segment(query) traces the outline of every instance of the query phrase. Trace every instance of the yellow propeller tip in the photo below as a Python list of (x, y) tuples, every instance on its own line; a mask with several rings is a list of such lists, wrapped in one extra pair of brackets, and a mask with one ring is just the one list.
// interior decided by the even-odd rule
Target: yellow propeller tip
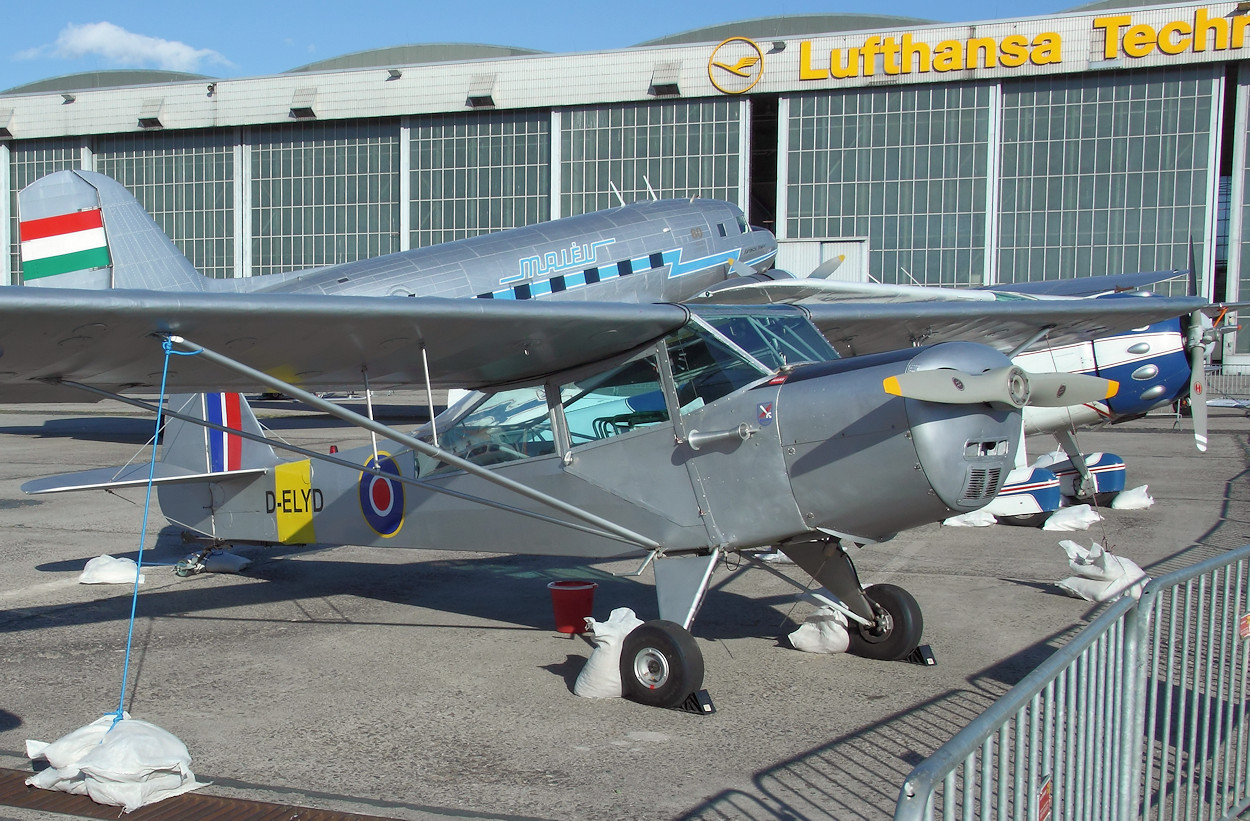
[(1107, 380), (1108, 384), (1106, 398), (1111, 398), (1117, 395), (1119, 387), (1119, 382), (1114, 380)]
[(901, 386), (899, 384), (897, 377), (893, 376), (884, 378), (883, 383), (883, 389), (888, 394), (896, 396), (902, 396)]

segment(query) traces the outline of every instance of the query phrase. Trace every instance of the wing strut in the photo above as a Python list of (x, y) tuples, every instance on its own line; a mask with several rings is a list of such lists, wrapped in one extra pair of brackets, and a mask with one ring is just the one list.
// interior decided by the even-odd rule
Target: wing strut
[[(613, 539), (633, 544), (635, 541), (585, 525), (550, 516), (448, 488), (432, 482), (394, 474), (291, 444), (177, 412), (166, 407), (162, 412), (165, 417), (177, 419), (206, 428), (235, 435), (309, 458), (427, 490), (496, 509), (586, 533), (595, 537)], [(158, 410), (156, 405), (89, 385), (67, 380), (48, 380), (55, 384), (78, 389), (154, 413)], [(642, 545), (651, 551), (648, 557), (654, 557), (660, 550)], [(72, 488), (78, 490), (91, 488)], [(146, 478), (141, 484), (147, 484)]]
[(196, 353), (220, 366), (360, 428), (377, 433), (419, 452), (437, 459), (498, 486), (561, 512), (613, 534), (617, 538), (650, 550), (662, 551), (662, 546), (656, 541), (554, 497), (486, 469), (481, 466), (316, 396), (270, 375), (252, 368), (179, 336), (169, 335), (167, 340), (187, 351)]

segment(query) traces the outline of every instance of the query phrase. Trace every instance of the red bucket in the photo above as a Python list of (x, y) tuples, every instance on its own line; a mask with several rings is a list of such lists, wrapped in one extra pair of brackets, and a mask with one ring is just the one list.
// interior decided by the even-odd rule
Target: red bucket
[(556, 628), (558, 632), (570, 634), (585, 632), (585, 618), (591, 615), (593, 607), (594, 592), (597, 587), (597, 582), (574, 580), (561, 580), (548, 583), (548, 588), (551, 592)]

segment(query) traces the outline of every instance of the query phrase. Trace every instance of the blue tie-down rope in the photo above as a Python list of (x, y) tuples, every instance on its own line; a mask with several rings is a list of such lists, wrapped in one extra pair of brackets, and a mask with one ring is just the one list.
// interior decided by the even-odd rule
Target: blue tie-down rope
[(158, 401), (155, 433), (150, 461), (136, 568), (128, 628), (125, 657), (118, 710), (113, 714), (114, 718), (110, 730), (123, 718), (138, 597), (140, 578), (143, 565), (143, 556), (150, 511), (150, 505), (155, 474), (157, 445), (162, 424), (169, 360), (171, 355), (191, 356), (198, 352), (189, 352), (175, 351), (170, 340), (166, 337), (162, 343), (164, 354), (160, 394)]

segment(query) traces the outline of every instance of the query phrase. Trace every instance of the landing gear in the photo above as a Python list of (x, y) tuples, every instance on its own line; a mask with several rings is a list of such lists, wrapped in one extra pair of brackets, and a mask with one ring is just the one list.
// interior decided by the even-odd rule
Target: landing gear
[(873, 626), (852, 625), (849, 632), (850, 652), (867, 658), (890, 661), (904, 659), (919, 646), (923, 631), (923, 617), (918, 603), (906, 590), (891, 584), (878, 584), (864, 589), (864, 595), (872, 605), (877, 617)]
[(701, 688), (704, 674), (704, 664), (702, 654), (690, 633), (675, 622), (654, 619), (641, 625), (627, 635), (623, 643), (620, 661), (620, 671), (624, 696), (645, 705), (668, 708), (680, 705), (692, 693)]

